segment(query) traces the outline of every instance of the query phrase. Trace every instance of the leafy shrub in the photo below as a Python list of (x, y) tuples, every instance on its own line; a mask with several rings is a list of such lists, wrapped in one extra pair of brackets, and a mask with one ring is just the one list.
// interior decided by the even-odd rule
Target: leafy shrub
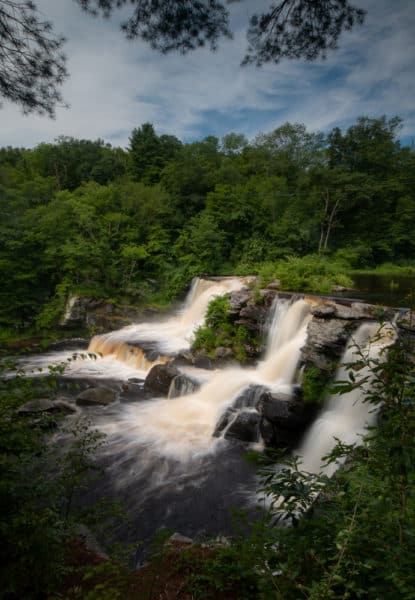
[[(346, 466), (338, 469), (333, 477), (303, 472), (296, 457), (285, 457), (280, 453), (258, 458), (262, 464), (262, 491), (269, 499), (270, 511), (264, 520), (253, 527), (250, 534), (238, 537), (231, 549), (219, 552), (213, 561), (206, 563), (203, 572), (211, 584), (217, 581), (217, 598), (226, 581), (234, 593), (238, 588), (238, 566), (243, 566), (241, 575), (252, 585), (249, 598), (263, 600), (274, 598), (281, 600), (296, 600), (303, 597), (310, 600), (371, 599), (393, 600), (400, 598), (411, 600), (415, 598), (415, 573), (412, 565), (415, 548), (415, 410), (415, 374), (411, 347), (400, 340), (388, 353), (388, 360), (368, 358), (359, 352), (353, 365), (354, 381), (339, 383), (339, 391), (347, 392), (365, 383), (366, 375), (362, 368), (369, 366), (376, 374), (373, 387), (365, 392), (365, 401), (381, 409), (379, 428), (371, 429), (360, 446), (339, 443), (327, 459), (330, 463), (341, 458)], [(287, 519), (292, 526), (278, 527), (276, 522)], [(274, 462), (282, 465), (277, 470)]]
[(272, 263), (266, 263), (262, 265), (258, 272), (262, 285), (266, 285), (276, 278), (280, 280), (281, 288), (285, 290), (321, 293), (329, 293), (332, 289), (334, 285), (340, 285), (346, 287), (351, 287), (353, 283), (345, 272), (344, 264), (334, 262), (324, 256), (312, 255), (308, 255), (303, 257), (292, 257)]
[(50, 444), (50, 434), (53, 430), (54, 422), (50, 416), (22, 417), (16, 413), (22, 403), (39, 397), (39, 390), (54, 395), (56, 382), (54, 374), (39, 381), (28, 379), (19, 372), (10, 378), (11, 365), (4, 362), (0, 366), (0, 527), (2, 542), (0, 548), (0, 589), (2, 593), (25, 599), (44, 597), (55, 589), (65, 572), (64, 556), (65, 546), (73, 531), (74, 522), (73, 499), (85, 483), (91, 472), (92, 458), (102, 439), (84, 423), (78, 423), (67, 434), (67, 442), (62, 452), (61, 445)]
[(235, 315), (231, 309), (228, 296), (216, 296), (209, 304), (205, 320), (205, 324), (197, 329), (195, 333), (195, 339), (192, 346), (194, 350), (202, 351), (212, 358), (215, 358), (215, 350), (220, 347), (228, 348), (232, 350), (236, 358), (241, 362), (247, 361), (247, 355), (246, 346), (257, 347), (258, 342), (246, 328), (241, 325), (235, 325)]
[(322, 404), (329, 381), (329, 373), (323, 371), (312, 365), (305, 369), (302, 382), (303, 396), (304, 402), (308, 404)]

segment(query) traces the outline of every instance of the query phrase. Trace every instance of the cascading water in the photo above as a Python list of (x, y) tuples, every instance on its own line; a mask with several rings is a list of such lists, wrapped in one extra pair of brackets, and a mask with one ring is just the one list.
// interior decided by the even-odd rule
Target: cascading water
[[(158, 352), (169, 354), (175, 353), (189, 348), (196, 328), (203, 323), (207, 308), (210, 301), (213, 297), (241, 289), (245, 282), (240, 278), (230, 278), (218, 280), (207, 280), (195, 278), (183, 306), (176, 315), (160, 322), (134, 324), (108, 334), (95, 336), (91, 341), (89, 351), (105, 356), (114, 354), (118, 359), (123, 360), (132, 353), (132, 348), (139, 346), (141, 342), (150, 342), (156, 345)], [(136, 366), (141, 369), (141, 362)]]
[(336, 438), (342, 442), (348, 444), (359, 442), (364, 434), (366, 428), (374, 424), (376, 419), (376, 412), (371, 404), (364, 401), (365, 397), (371, 386), (375, 375), (366, 361), (386, 360), (385, 349), (392, 344), (396, 337), (396, 333), (391, 325), (384, 325), (380, 329), (378, 324), (362, 324), (349, 341), (341, 361), (341, 365), (336, 375), (335, 382), (352, 382), (350, 375), (351, 369), (350, 364), (359, 361), (361, 352), (367, 364), (355, 374), (357, 380), (365, 380), (361, 385), (344, 394), (334, 394), (329, 397), (322, 415), (317, 419), (308, 432), (301, 446), (296, 453), (300, 457), (302, 470), (313, 473), (324, 472), (330, 476), (336, 469), (338, 464), (323, 465), (322, 458), (330, 453), (336, 445)]
[[(122, 420), (118, 423), (118, 427), (127, 431), (129, 436), (135, 439), (137, 444), (144, 444), (160, 455), (181, 461), (189, 461), (204, 453), (212, 453), (221, 441), (212, 436), (221, 414), (230, 406), (241, 391), (251, 385), (264, 385), (272, 389), (287, 392), (291, 387), (301, 348), (304, 343), (310, 308), (309, 304), (302, 299), (291, 305), (285, 304), (282, 309), (276, 304), (269, 343), (271, 348), (262, 362), (254, 369), (231, 368), (214, 373), (198, 392), (175, 398), (153, 400), (144, 404), (132, 404), (125, 408)], [(106, 433), (114, 431), (114, 423), (102, 428)]]
[(225, 439), (212, 436), (221, 414), (230, 406), (243, 389), (253, 385), (261, 385), (286, 391), (292, 384), (301, 347), (304, 343), (310, 307), (306, 302), (300, 300), (293, 304), (275, 305), (273, 323), (268, 341), (269, 351), (256, 368), (232, 368), (221, 371), (190, 372), (199, 380), (200, 390), (184, 396), (128, 403), (115, 404), (106, 408), (89, 409), (89, 414), (97, 428), (106, 434), (107, 443), (99, 459), (105, 470), (105, 478), (99, 485), (100, 494), (123, 500), (125, 508), (132, 517), (133, 526), (118, 534), (126, 541), (150, 538), (160, 526), (169, 527), (191, 536), (203, 531), (211, 535), (231, 533), (232, 527), (232, 507), (244, 506), (253, 519), (258, 515), (247, 503), (247, 490), (256, 488), (255, 470), (243, 460), (244, 448)]
[[(235, 291), (243, 287), (248, 280), (244, 278), (230, 278), (206, 279), (195, 278), (183, 305), (177, 313), (160, 322), (147, 322), (131, 325), (110, 333), (94, 336), (91, 340), (87, 351), (81, 350), (51, 352), (23, 359), (22, 366), (27, 370), (33, 370), (33, 374), (40, 374), (39, 369), (44, 369), (51, 365), (66, 363), (65, 374), (69, 376), (90, 376), (96, 378), (126, 380), (132, 377), (144, 377), (153, 365), (165, 363), (172, 359), (172, 354), (189, 348), (195, 329), (203, 323), (208, 304), (213, 297)], [(67, 361), (75, 354), (83, 356), (82, 360)], [(97, 355), (91, 359), (87, 353)], [(68, 307), (73, 301), (71, 297)]]

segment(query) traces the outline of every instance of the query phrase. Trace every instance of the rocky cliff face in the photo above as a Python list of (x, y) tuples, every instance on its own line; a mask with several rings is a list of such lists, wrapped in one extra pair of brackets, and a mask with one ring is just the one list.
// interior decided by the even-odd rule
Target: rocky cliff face
[[(60, 322), (60, 326), (66, 329), (83, 329), (92, 330), (96, 333), (101, 333), (120, 328), (134, 321), (142, 320), (144, 315), (142, 311), (127, 305), (118, 305), (101, 299), (76, 295), (70, 295), (67, 301), (64, 314)], [(151, 313), (149, 308), (146, 312), (146, 316)]]

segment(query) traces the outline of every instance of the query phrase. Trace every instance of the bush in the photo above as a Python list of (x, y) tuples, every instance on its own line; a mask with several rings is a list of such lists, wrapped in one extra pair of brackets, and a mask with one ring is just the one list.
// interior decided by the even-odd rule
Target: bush
[[(66, 544), (73, 532), (74, 520), (73, 499), (85, 483), (91, 472), (93, 455), (100, 443), (100, 436), (84, 423), (77, 423), (68, 433), (64, 452), (60, 445), (50, 444), (50, 435), (55, 425), (51, 416), (22, 417), (16, 413), (20, 405), (39, 396), (39, 388), (53, 397), (55, 390), (56, 380), (54, 376), (42, 378), (41, 382), (24, 377), (20, 372), (10, 378), (10, 365), (2, 363), (0, 377), (0, 528), (2, 542), (0, 548), (0, 593), (27, 599), (43, 597), (55, 589), (65, 572), (64, 552)], [(9, 371), (6, 377), (5, 368)]]
[(231, 349), (237, 360), (244, 362), (248, 359), (247, 346), (255, 348), (258, 346), (258, 342), (246, 328), (240, 325), (235, 324), (235, 315), (231, 309), (228, 296), (218, 296), (209, 303), (204, 325), (198, 328), (195, 333), (195, 339), (192, 346), (194, 350), (202, 351), (212, 358), (214, 358), (216, 349), (222, 347)]
[(262, 265), (258, 272), (262, 285), (266, 285), (274, 279), (279, 279), (281, 284), (281, 289), (292, 291), (322, 293), (330, 293), (334, 285), (340, 285), (346, 287), (351, 287), (353, 283), (346, 273), (346, 270), (343, 263), (334, 262), (324, 256), (312, 255), (308, 255), (303, 257), (292, 257), (272, 263), (266, 263)]

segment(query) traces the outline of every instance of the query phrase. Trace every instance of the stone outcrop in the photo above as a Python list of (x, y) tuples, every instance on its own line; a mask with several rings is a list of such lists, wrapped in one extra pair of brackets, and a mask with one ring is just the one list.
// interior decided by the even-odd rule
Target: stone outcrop
[(342, 354), (346, 343), (351, 333), (357, 326), (349, 321), (335, 318), (333, 313), (333, 318), (323, 317), (314, 315), (309, 324), (307, 330), (307, 338), (306, 343), (302, 350), (302, 358), (303, 362), (312, 364), (320, 369), (327, 370), (333, 370)]
[(158, 364), (153, 366), (147, 375), (144, 385), (145, 392), (150, 396), (161, 396), (168, 397), (170, 387), (173, 379), (179, 375), (179, 371), (176, 366), (169, 363), (165, 364)]
[(273, 447), (292, 448), (298, 443), (307, 426), (312, 422), (318, 411), (318, 406), (305, 404), (299, 393), (292, 396), (280, 393), (275, 394), (266, 391), (260, 398), (256, 407), (261, 416), (260, 427), (261, 436), (266, 444)]
[[(60, 322), (60, 326), (66, 329), (78, 329), (93, 328), (98, 333), (104, 332), (120, 328), (133, 322), (142, 319), (144, 315), (143, 312), (127, 305), (117, 305), (102, 299), (76, 295), (70, 295), (67, 300), (65, 310)], [(147, 309), (145, 315), (153, 314), (155, 310)]]

